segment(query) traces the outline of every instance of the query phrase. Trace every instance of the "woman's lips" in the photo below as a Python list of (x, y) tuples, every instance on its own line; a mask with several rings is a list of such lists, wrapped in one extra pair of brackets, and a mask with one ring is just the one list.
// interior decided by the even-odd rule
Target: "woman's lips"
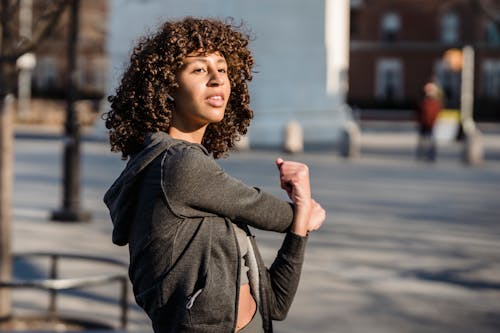
[(209, 96), (207, 99), (208, 104), (213, 107), (220, 107), (224, 106), (225, 101), (222, 95), (211, 95), (213, 96)]

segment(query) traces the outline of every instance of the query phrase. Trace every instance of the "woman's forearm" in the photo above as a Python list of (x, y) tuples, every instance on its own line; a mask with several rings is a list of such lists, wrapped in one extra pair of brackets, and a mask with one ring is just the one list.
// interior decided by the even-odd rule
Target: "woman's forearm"
[(309, 223), (311, 212), (311, 205), (304, 205), (302, 206), (295, 206), (294, 215), (291, 231), (295, 234), (301, 236), (306, 236), (309, 230)]

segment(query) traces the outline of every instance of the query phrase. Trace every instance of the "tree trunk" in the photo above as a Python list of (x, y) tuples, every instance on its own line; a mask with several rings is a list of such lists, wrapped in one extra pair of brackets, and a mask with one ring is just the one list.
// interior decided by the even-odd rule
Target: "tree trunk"
[[(18, 14), (19, 4), (17, 0), (0, 0), (0, 280), (9, 282), (12, 278), (11, 235), (11, 214), (13, 171), (12, 167), (13, 153), (13, 135), (12, 122), (14, 102), (14, 98), (11, 94), (14, 90), (17, 80), (16, 62), (17, 58), (26, 52), (32, 51), (39, 43), (43, 39), (49, 35), (56, 25), (60, 17), (71, 0), (58, 0), (55, 7), (48, 14), (46, 18), (40, 18), (47, 23), (35, 33), (32, 40), (26, 45), (19, 43), (17, 29), (11, 24), (14, 16)], [(11, 315), (12, 311), (11, 294), (10, 289), (0, 288), (0, 319)]]
[[(12, 271), (11, 246), (10, 242), (11, 230), (12, 179), (13, 141), (12, 119), (14, 100), (13, 95), (7, 95), (4, 99), (0, 101), (0, 281), (11, 281), (12, 277)], [(10, 289), (4, 288), (0, 288), (0, 319), (11, 316), (11, 293)]]

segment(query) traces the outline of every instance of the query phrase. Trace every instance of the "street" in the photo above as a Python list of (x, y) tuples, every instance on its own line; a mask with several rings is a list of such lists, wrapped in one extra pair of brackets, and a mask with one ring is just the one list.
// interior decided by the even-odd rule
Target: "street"
[[(314, 150), (291, 157), (272, 150), (240, 152), (220, 161), (225, 171), (251, 185), (257, 186), (285, 198), (278, 186), (278, 173), (274, 164), (275, 157), (291, 158), (308, 163), (311, 171), (313, 195), (327, 211), (327, 220), (320, 230), (310, 235), (301, 283), (295, 302), (286, 320), (275, 325), (277, 333), (438, 332), (498, 332), (500, 325), (500, 135), (485, 136), (486, 162), (482, 166), (471, 168), (460, 163), (460, 148), (450, 144), (439, 151), (437, 164), (417, 162), (413, 157), (414, 137), (407, 133), (380, 134), (368, 133), (364, 138), (363, 155), (355, 160), (343, 160), (332, 150)], [(111, 224), (101, 197), (125, 165), (119, 154), (110, 153), (107, 144), (99, 141), (86, 141), (83, 145), (81, 206), (93, 215), (91, 223), (64, 223), (48, 221), (51, 211), (61, 207), (61, 141), (53, 139), (39, 140), (26, 137), (15, 139), (15, 177), (13, 217), (13, 252), (49, 251), (101, 255), (128, 261), (128, 250), (111, 244)], [(59, 301), (60, 312), (99, 319), (114, 324), (118, 321), (118, 288), (113, 285), (86, 290), (64, 293)], [(45, 309), (48, 301), (43, 291), (24, 290), (14, 292), (14, 310), (19, 313), (31, 313)], [(267, 262), (271, 263), (283, 236), (256, 231), (258, 243)], [(148, 320), (131, 298), (129, 331), (150, 332)], [(41, 277), (45, 269), (42, 262), (22, 262), (16, 264), (16, 278)], [(70, 261), (63, 267), (67, 275), (90, 274), (106, 271), (107, 267), (81, 267)]]

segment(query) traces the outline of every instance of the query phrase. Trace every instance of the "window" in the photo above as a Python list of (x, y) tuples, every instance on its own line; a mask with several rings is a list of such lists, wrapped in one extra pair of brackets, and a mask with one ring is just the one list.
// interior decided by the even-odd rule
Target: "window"
[(93, 59), (94, 75), (94, 85), (96, 89), (104, 91), (106, 87), (106, 81), (107, 77), (106, 74), (107, 62), (105, 57), (97, 57)]
[(500, 29), (499, 25), (494, 22), (490, 21), (487, 21), (485, 25), (485, 38), (487, 43), (494, 45), (500, 45)]
[(382, 18), (381, 24), (382, 24), (381, 31), (382, 29), (382, 40), (391, 42), (397, 40), (398, 38), (401, 27), (401, 21), (399, 15), (391, 12), (392, 13), (386, 13)]
[(359, 29), (360, 23), (359, 21), (360, 11), (363, 5), (363, 1), (361, 0), (350, 0), (350, 32), (351, 36), (355, 36), (359, 33)]
[(350, 32), (351, 36), (356, 36), (359, 32), (359, 15), (360, 13), (358, 9), (351, 8), (350, 13)]
[(459, 41), (459, 18), (457, 14), (453, 13), (447, 13), (442, 16), (441, 21), (441, 41), (445, 43), (450, 44), (455, 43)]
[(483, 92), (486, 97), (496, 98), (500, 98), (500, 60), (486, 60), (483, 62), (482, 71), (483, 73), (482, 78), (482, 82)]
[(106, 83), (106, 62), (105, 58), (97, 57), (78, 57), (78, 63), (79, 83), (82, 88), (93, 90), (104, 90)]
[(358, 9), (363, 6), (363, 0), (350, 0), (350, 4), (351, 8), (355, 8)]
[(453, 71), (445, 61), (440, 59), (435, 62), (434, 71), (436, 74), (438, 83), (441, 87), (443, 91), (445, 100), (446, 107), (455, 108), (459, 107), (460, 100), (461, 78), (461, 71)]
[(80, 88), (90, 84), (90, 81), (88, 73), (88, 62), (85, 56), (78, 56), (77, 58), (77, 62), (76, 69), (78, 80), (78, 84)]
[(57, 66), (55, 57), (46, 56), (41, 58), (37, 63), (36, 74), (36, 84), (38, 88), (45, 90), (49, 90), (56, 87), (57, 79)]
[(376, 68), (376, 80), (375, 93), (377, 98), (393, 101), (395, 100), (402, 99), (404, 94), (403, 87), (402, 61), (398, 59), (386, 58), (378, 60)]

